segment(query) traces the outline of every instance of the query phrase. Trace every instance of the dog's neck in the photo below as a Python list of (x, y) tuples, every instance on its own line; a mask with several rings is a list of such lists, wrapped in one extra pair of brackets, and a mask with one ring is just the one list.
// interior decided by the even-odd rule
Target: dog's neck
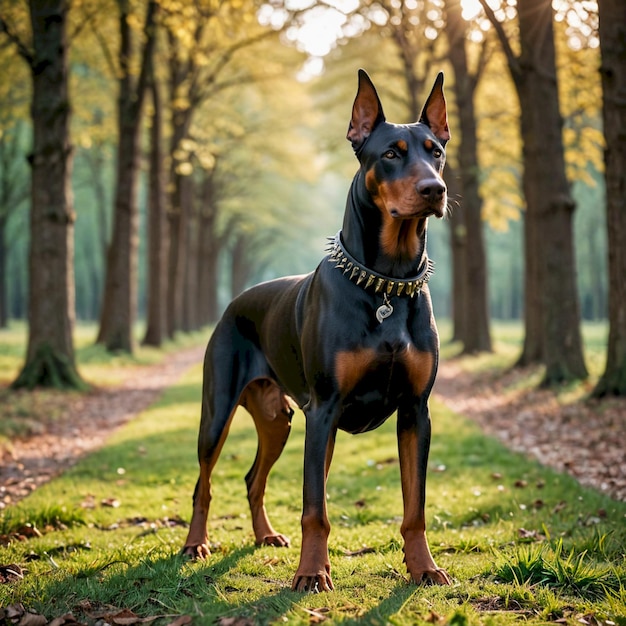
[(342, 238), (347, 250), (351, 255), (376, 272), (391, 277), (402, 279), (417, 275), (427, 260), (426, 246), (427, 218), (419, 218), (400, 220), (389, 217), (384, 219), (379, 208), (374, 203), (361, 178), (363, 173), (359, 171), (353, 181), (348, 195), (342, 229)]

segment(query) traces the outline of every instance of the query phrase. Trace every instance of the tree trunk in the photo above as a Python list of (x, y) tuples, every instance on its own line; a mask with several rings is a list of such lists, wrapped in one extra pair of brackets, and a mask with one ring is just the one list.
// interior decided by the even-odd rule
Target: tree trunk
[(167, 336), (167, 304), (166, 300), (167, 290), (167, 248), (165, 202), (165, 191), (163, 163), (162, 135), (163, 123), (163, 108), (158, 84), (152, 71), (151, 90), (153, 101), (153, 110), (151, 132), (150, 161), (150, 174), (148, 212), (148, 259), (147, 326), (143, 344), (159, 347)]
[(221, 244), (216, 232), (217, 212), (214, 185), (214, 177), (215, 169), (210, 172), (206, 172), (202, 185), (199, 234), (198, 269), (198, 316), (201, 325), (217, 322), (218, 317), (218, 258)]
[[(106, 157), (104, 144), (100, 143), (95, 149), (86, 151), (83, 155), (90, 170), (95, 198), (96, 222), (98, 231), (96, 236), (98, 244), (99, 258), (102, 268), (106, 268), (110, 235), (109, 214), (110, 208), (107, 197), (107, 184), (105, 170)], [(95, 298), (96, 305), (94, 319), (99, 319), (102, 311), (102, 300), (104, 289), (102, 272), (98, 272), (94, 286), (97, 291)], [(95, 256), (93, 249), (90, 254)], [(100, 265), (93, 260), (95, 265)]]
[(451, 311), (452, 317), (452, 333), (451, 342), (462, 342), (467, 333), (465, 327), (467, 306), (466, 302), (467, 294), (465, 275), (467, 234), (465, 224), (465, 215), (464, 208), (460, 201), (460, 181), (456, 170), (446, 164), (444, 176), (448, 188), (449, 218), (448, 216), (451, 257), (451, 271), (452, 293)]
[(517, 6), (521, 54), (516, 57), (500, 23), (485, 0), (480, 0), (502, 43), (520, 102), (524, 168), (523, 187), (526, 202), (525, 241), (526, 264), (525, 301), (526, 341), (520, 362), (530, 362), (538, 351), (546, 369), (542, 385), (549, 385), (569, 380), (586, 378), (587, 372), (583, 357), (579, 307), (576, 289), (573, 238), (573, 213), (575, 206), (565, 174), (562, 134), (562, 119), (560, 114), (556, 68), (551, 0), (519, 0)]
[[(522, 352), (516, 364), (519, 368), (544, 362), (544, 347), (542, 330), (543, 324), (542, 320), (543, 316), (542, 284), (543, 274), (540, 267), (539, 256), (536, 251), (542, 246), (540, 224), (534, 213), (527, 208), (523, 219), (524, 243), (524, 304), (523, 308), (525, 333)], [(525, 194), (527, 207), (532, 190)], [(527, 176), (524, 171), (523, 178), (523, 185), (526, 189)]]
[(246, 253), (247, 239), (241, 234), (236, 236), (235, 240), (232, 246), (231, 253), (232, 262), (231, 263), (231, 299), (233, 299), (245, 290), (249, 276), (249, 266)]
[(599, 28), (602, 60), (601, 71), (603, 94), (603, 117), (605, 141), (605, 171), (607, 206), (609, 288), (609, 332), (606, 369), (594, 391), (594, 396), (612, 395), (626, 396), (626, 187), (626, 5), (623, 0), (599, 0)]
[(12, 388), (43, 386), (81, 388), (85, 386), (76, 369), (73, 344), (74, 306), (73, 240), (75, 215), (73, 210), (71, 188), (72, 150), (69, 142), (68, 45), (66, 37), (67, 15), (67, 3), (63, 0), (31, 0), (30, 7), (34, 52), (30, 60), (33, 82), (33, 90), (31, 111), (33, 127), (33, 150), (30, 160), (32, 170), (29, 269), (29, 332), (26, 362), (19, 376), (12, 384)]
[(7, 220), (4, 216), (0, 216), (0, 328), (6, 328), (8, 325), (8, 311), (6, 269), (7, 249), (5, 241), (6, 239), (6, 224)]
[(462, 19), (461, 6), (457, 0), (447, 0), (446, 5), (447, 18), (446, 23), (449, 42), (449, 57), (454, 70), (455, 78), (454, 87), (460, 128), (459, 167), (466, 242), (463, 272), (465, 283), (464, 313), (465, 319), (463, 326), (463, 353), (470, 354), (492, 350), (489, 326), (486, 255), (482, 219), (482, 200), (479, 193), (476, 124), (474, 105), (474, 97), (477, 79), (469, 74), (465, 47), (466, 31), (466, 22)]
[(180, 175), (174, 171), (172, 174), (173, 178), (173, 188), (170, 210), (168, 217), (170, 245), (168, 259), (168, 336), (173, 337), (176, 331), (183, 329), (185, 282), (185, 275), (189, 211), (188, 197), (189, 185), (189, 177)]
[(199, 241), (198, 237), (199, 217), (194, 209), (195, 187), (193, 177), (187, 176), (186, 181), (188, 189), (186, 203), (187, 225), (185, 243), (183, 297), (183, 331), (190, 332), (199, 329), (197, 314), (198, 280), (198, 251)]
[(183, 328), (185, 281), (187, 227), (189, 205), (188, 178), (183, 172), (188, 157), (182, 149), (184, 140), (188, 137), (192, 121), (193, 109), (189, 100), (181, 105), (181, 94), (187, 95), (192, 88), (188, 83), (193, 80), (192, 61), (183, 61), (178, 54), (178, 43), (175, 36), (168, 32), (170, 46), (169, 57), (170, 74), (169, 91), (169, 100), (172, 111), (172, 132), (170, 146), (170, 169), (169, 176), (171, 192), (169, 202), (168, 220), (170, 245), (168, 263), (168, 336), (173, 337), (176, 331)]
[(537, 229), (533, 238), (534, 249), (529, 251), (531, 256), (536, 255), (540, 263), (541, 281), (538, 291), (541, 295), (543, 360), (546, 367), (543, 384), (548, 385), (587, 377), (583, 355), (578, 298), (576, 288), (573, 237), (573, 214), (575, 206), (566, 177), (562, 137), (562, 119), (560, 114), (554, 43), (552, 6), (550, 0), (522, 0), (518, 5), (521, 51), (519, 63), (520, 72), (516, 72), (514, 77), (520, 100), (524, 167), (524, 189), (527, 201), (527, 212)]
[(137, 192), (140, 162), (140, 134), (143, 104), (146, 90), (148, 65), (154, 45), (154, 20), (157, 4), (152, 0), (148, 4), (145, 26), (146, 40), (143, 52), (139, 80), (134, 80), (131, 65), (133, 50), (132, 31), (129, 21), (129, 0), (119, 0), (121, 41), (119, 58), (121, 73), (118, 103), (118, 130), (117, 177), (113, 233), (107, 256), (105, 288), (100, 326), (97, 342), (105, 344), (107, 350), (132, 352), (134, 348), (133, 331), (137, 305), (137, 290), (138, 236), (139, 224)]

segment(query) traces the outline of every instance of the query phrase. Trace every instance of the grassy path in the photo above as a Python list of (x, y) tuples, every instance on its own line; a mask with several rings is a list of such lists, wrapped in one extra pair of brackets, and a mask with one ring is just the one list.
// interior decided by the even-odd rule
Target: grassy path
[(238, 415), (215, 473), (215, 497), (209, 525), (214, 557), (207, 563), (187, 563), (176, 555), (185, 537), (196, 470), (195, 454), (201, 375), (199, 364), (142, 414), (116, 432), (104, 447), (81, 460), (75, 467), (4, 512), (0, 533), (0, 606), (5, 609), (4, 623), (33, 623), (14, 606), (18, 603), (47, 620), (71, 613), (82, 623), (130, 624), (141, 618), (158, 617), (158, 624), (333, 624), (504, 624), (515, 623), (626, 624), (626, 569), (623, 562), (626, 543), (626, 505), (577, 484), (574, 480), (513, 453), (437, 402), (432, 405), (434, 429), (427, 502), (430, 541), (438, 564), (450, 571), (455, 583), (449, 588), (416, 587), (406, 584), (399, 531), (402, 508), (393, 418), (376, 432), (355, 437), (339, 435), (328, 487), (332, 530), (330, 547), (336, 593), (313, 596), (294, 595), (289, 588), (299, 555), (303, 427), (303, 416), (294, 417), (294, 432), (271, 477), (267, 505), (276, 528), (293, 539), (290, 549), (254, 548), (243, 478), (253, 459), (256, 443), (252, 421), (244, 414)]

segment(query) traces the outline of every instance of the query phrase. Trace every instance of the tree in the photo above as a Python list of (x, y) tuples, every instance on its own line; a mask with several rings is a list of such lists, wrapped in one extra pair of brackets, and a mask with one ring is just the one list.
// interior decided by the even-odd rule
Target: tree
[(28, 198), (28, 189), (27, 178), (22, 171), (26, 166), (22, 146), (23, 125), (16, 120), (3, 120), (2, 124), (3, 130), (0, 134), (0, 329), (8, 325), (9, 314), (7, 280), (7, 261), (10, 244), (7, 234), (7, 227), (9, 219), (25, 202)]
[(271, 29), (259, 26), (255, 19), (249, 19), (257, 9), (253, 3), (197, 3), (187, 6), (171, 7), (164, 20), (168, 44), (167, 60), (169, 67), (169, 104), (172, 115), (172, 129), (170, 143), (170, 204), (168, 214), (170, 242), (168, 268), (168, 334), (172, 337), (177, 330), (193, 330), (197, 325), (197, 317), (192, 309), (197, 282), (197, 263), (188, 258), (190, 251), (198, 251), (195, 222), (198, 217), (193, 211), (194, 186), (192, 161), (194, 142), (191, 133), (193, 120), (202, 104), (224, 90), (255, 81), (255, 74), (264, 72), (271, 63), (243, 65), (234, 62), (241, 52), (276, 34)]
[(607, 359), (605, 371), (594, 391), (594, 395), (599, 396), (611, 394), (626, 396), (626, 179), (626, 4), (621, 0), (599, 0), (599, 30), (602, 62), (600, 71), (603, 91), (603, 117), (606, 146), (605, 153), (605, 178), (606, 182), (609, 274), (609, 333)]
[[(486, 47), (482, 46), (477, 67), (472, 73), (469, 69), (465, 45), (467, 27), (462, 15), (460, 0), (445, 0), (446, 27), (449, 43), (448, 55), (455, 74), (454, 89), (460, 134), (458, 153), (461, 201), (463, 217), (463, 264), (456, 270), (461, 272), (463, 287), (463, 307), (460, 338), (463, 343), (463, 353), (470, 354), (492, 349), (490, 336), (487, 285), (487, 266), (482, 217), (482, 201), (479, 191), (479, 171), (474, 96), (486, 59)], [(459, 307), (455, 301), (455, 315)], [(455, 224), (455, 232), (460, 227)]]
[(150, 85), (153, 107), (150, 132), (150, 152), (148, 214), (148, 254), (147, 273), (148, 279), (147, 296), (146, 331), (143, 341), (144, 345), (160, 346), (167, 335), (167, 282), (167, 250), (168, 240), (166, 230), (166, 208), (165, 175), (163, 164), (163, 106), (159, 83), (154, 71), (154, 64), (150, 62)]
[(97, 343), (103, 343), (108, 351), (133, 351), (133, 326), (136, 313), (137, 295), (138, 207), (137, 193), (140, 153), (140, 134), (143, 109), (148, 80), (148, 69), (155, 42), (155, 18), (158, 5), (155, 0), (148, 1), (143, 31), (146, 40), (141, 53), (139, 77), (135, 78), (135, 69), (133, 65), (134, 43), (131, 8), (129, 0), (119, 0), (120, 47), (119, 52), (118, 138), (116, 190), (113, 233), (107, 256), (105, 288)]
[(68, 84), (67, 2), (63, 0), (30, 0), (29, 8), (32, 33), (31, 49), (4, 18), (0, 16), (0, 28), (16, 46), (19, 53), (30, 68), (33, 88), (31, 111), (33, 130), (33, 148), (29, 160), (31, 167), (31, 203), (29, 269), (29, 333), (25, 366), (12, 384), (13, 388), (43, 386), (82, 388), (84, 384), (76, 368), (73, 341), (74, 309), (73, 237), (75, 215), (73, 210), (71, 189), (72, 149), (69, 136), (70, 104)]
[(505, 30), (486, 0), (479, 0), (498, 36), (506, 57), (520, 103), (520, 122), (523, 147), (523, 190), (526, 203), (525, 228), (525, 340), (521, 363), (539, 361), (547, 366), (542, 384), (548, 385), (568, 380), (585, 378), (587, 374), (582, 351), (579, 308), (576, 291), (572, 217), (575, 207), (565, 173), (561, 119), (556, 68), (551, 0), (520, 0), (517, 6), (520, 54), (516, 55)]

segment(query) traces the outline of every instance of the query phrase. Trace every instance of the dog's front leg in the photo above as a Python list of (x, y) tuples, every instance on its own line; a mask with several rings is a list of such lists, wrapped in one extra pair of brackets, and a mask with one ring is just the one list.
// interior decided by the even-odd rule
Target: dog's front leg
[(302, 525), (302, 544), (299, 566), (293, 580), (292, 589), (296, 591), (317, 593), (323, 591), (332, 591), (334, 588), (330, 574), (331, 569), (328, 551), (328, 538), (330, 527), (326, 507), (326, 480), (334, 448), (336, 428), (332, 423), (330, 410), (307, 412), (304, 464), (303, 504)]
[(404, 506), (404, 514), (401, 530), (404, 540), (405, 562), (412, 581), (418, 583), (450, 584), (450, 579), (445, 570), (438, 568), (433, 559), (427, 542), (425, 528), (425, 494), (427, 463), (430, 445), (431, 431), (430, 417), (426, 400), (420, 400), (415, 407), (400, 409), (398, 413), (398, 423), (397, 427), (401, 478)]

